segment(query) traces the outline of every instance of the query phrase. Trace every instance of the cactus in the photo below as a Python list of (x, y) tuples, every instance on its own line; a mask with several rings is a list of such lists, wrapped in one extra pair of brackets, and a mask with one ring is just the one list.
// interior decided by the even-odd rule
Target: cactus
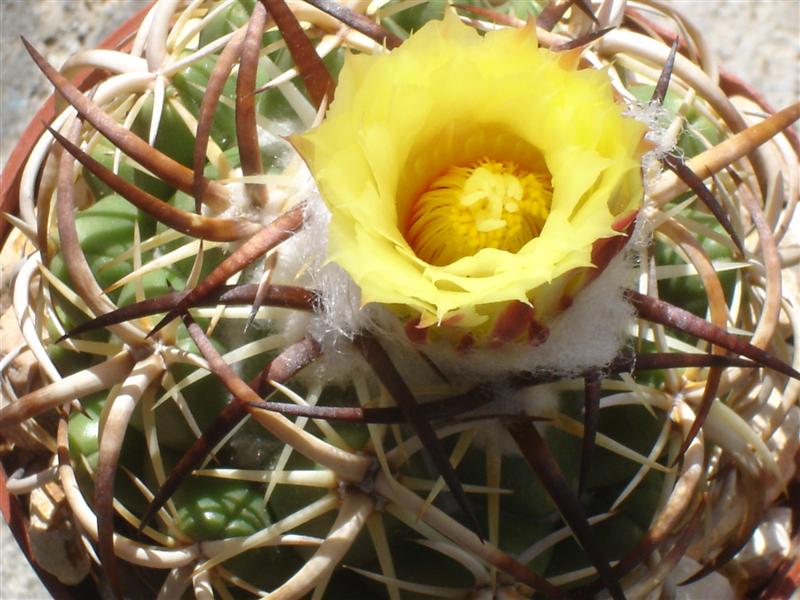
[[(475, 2), (193, 1), (158, 1), (133, 37), (115, 50), (79, 53), (69, 63), (110, 71), (90, 90), (80, 90), (28, 44), (33, 60), (66, 102), (25, 164), (10, 241), (23, 249), (12, 300), (21, 338), (4, 358), (0, 435), (9, 442), (1, 457), (16, 495), (53, 481), (62, 489), (77, 536), (115, 597), (425, 598), (644, 597), (705, 576), (737, 593), (766, 584), (740, 551), (786, 497), (798, 456), (800, 372), (797, 252), (788, 240), (798, 196), (798, 141), (790, 126), (800, 115), (800, 103), (774, 113), (736, 79), (706, 66), (699, 32), (668, 33), (684, 23), (669, 6), (652, 6), (668, 25), (659, 25), (624, 2)], [(493, 278), (484, 280), (484, 271), (446, 272), (464, 253), (438, 264), (394, 221), (408, 243), (369, 238), (413, 181), (413, 165), (383, 180), (380, 150), (407, 142), (419, 153), (448, 144), (436, 134), (413, 138), (402, 77), (414, 52), (484, 59), (497, 42), (541, 58), (556, 76), (540, 104), (568, 111), (576, 130), (584, 121), (601, 174), (581, 187), (570, 208), (595, 235), (582, 241), (561, 233), (564, 250), (549, 267), (511, 265), (528, 247), (494, 246)], [(593, 170), (582, 148), (561, 161), (569, 136), (563, 131), (534, 162), (551, 194), (535, 233), (544, 245), (560, 210), (559, 187)], [(500, 85), (490, 119), (532, 120), (544, 131), (560, 118), (504, 95)], [(42, 384), (26, 394), (6, 369), (18, 356), (34, 360)], [(471, 163), (472, 174), (525, 181), (516, 162)], [(434, 105), (431, 115), (451, 123), (452, 140), (472, 125), (458, 107)], [(357, 195), (364, 186), (390, 190), (391, 208), (382, 214)], [(479, 74), (487, 79), (522, 58), (514, 50)], [(461, 276), (476, 283), (467, 303), (449, 304), (466, 288)], [(436, 235), (455, 253), (456, 230), (441, 229)], [(449, 281), (427, 296), (428, 273)], [(392, 253), (406, 246), (419, 255), (404, 262)], [(604, 105), (582, 90), (596, 80)], [(479, 231), (499, 226), (482, 213)], [(481, 85), (459, 75), (458, 85)]]

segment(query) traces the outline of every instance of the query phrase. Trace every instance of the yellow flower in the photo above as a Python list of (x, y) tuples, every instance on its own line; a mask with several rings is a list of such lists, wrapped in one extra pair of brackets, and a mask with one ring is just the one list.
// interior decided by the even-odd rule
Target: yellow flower
[(442, 21), (431, 21), (395, 51), (377, 55), (348, 55), (326, 120), (316, 129), (292, 140), (309, 166), (332, 216), (329, 231), (329, 258), (347, 271), (361, 289), (363, 303), (378, 302), (419, 317), (415, 326), (448, 325), (485, 331), (503, 311), (524, 309), (542, 323), (564, 308), (564, 298), (582, 286), (599, 240), (620, 234), (613, 225), (634, 213), (641, 205), (640, 144), (645, 126), (622, 115), (605, 72), (590, 69), (578, 70), (562, 55), (538, 47), (534, 27), (479, 33), (450, 14)]

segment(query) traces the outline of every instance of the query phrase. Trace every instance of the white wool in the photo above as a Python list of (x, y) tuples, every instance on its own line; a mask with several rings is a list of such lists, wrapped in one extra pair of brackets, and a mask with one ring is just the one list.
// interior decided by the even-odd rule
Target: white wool
[(304, 323), (306, 333), (320, 344), (323, 355), (312, 368), (306, 369), (312, 377), (331, 383), (344, 383), (350, 381), (355, 371), (367, 368), (351, 341), (357, 332), (367, 328), (369, 310), (360, 308), (360, 291), (349, 275), (337, 265), (327, 261), (328, 249), (328, 227), (331, 216), (319, 193), (307, 168), (302, 166), (297, 176), (298, 197), (305, 201), (304, 227), (280, 246), (273, 282), (301, 286), (318, 291), (321, 299), (320, 304)]
[[(290, 285), (308, 286), (313, 283), (314, 273), (319, 269), (325, 253), (327, 244), (327, 236), (326, 225), (320, 223), (314, 214), (307, 208), (303, 227), (281, 244), (278, 248), (278, 256), (273, 275), (273, 282)], [(314, 189), (304, 185), (307, 191), (302, 197), (307, 198), (307, 204), (313, 203), (314, 196), (319, 196)]]
[(371, 306), (359, 308), (359, 297), (356, 287), (346, 273), (334, 265), (327, 265), (316, 279), (325, 309), (311, 319), (309, 331), (321, 344), (325, 352), (339, 358), (340, 365), (346, 374), (348, 364), (353, 362), (352, 347), (341, 339), (350, 340), (359, 330), (366, 329), (378, 337), (398, 364), (398, 370), (418, 373), (418, 350), (427, 355), (453, 382), (497, 380), (511, 372), (522, 371), (553, 370), (567, 375), (575, 374), (592, 367), (602, 368), (611, 362), (625, 342), (633, 322), (633, 310), (623, 297), (623, 289), (633, 282), (635, 273), (626, 259), (619, 255), (600, 276), (578, 295), (572, 306), (550, 324), (550, 335), (545, 343), (533, 348), (525, 343), (511, 344), (498, 348), (485, 348), (457, 354), (447, 342), (441, 342), (415, 347), (407, 340), (401, 321), (386, 308)]
[(285, 311), (279, 309), (274, 312), (287, 314), (286, 318), (281, 320), (282, 326), (282, 332), (285, 338), (291, 342), (303, 339), (306, 335), (312, 316), (305, 312), (301, 311)]
[[(536, 417), (549, 418), (559, 412), (559, 393), (550, 385), (538, 385), (516, 390), (509, 390), (505, 393), (498, 391), (496, 400), (466, 415), (472, 417), (486, 414), (488, 419), (475, 428), (476, 434), (472, 444), (479, 448), (485, 448), (491, 444), (496, 445), (501, 453), (505, 456), (521, 454), (517, 444), (508, 432), (503, 419), (497, 419), (496, 415), (512, 417), (516, 415), (526, 415)], [(547, 422), (534, 422), (534, 426), (544, 435), (546, 431)]]
[(233, 219), (245, 219), (253, 221), (268, 222), (274, 215), (266, 214), (259, 208), (253, 207), (247, 195), (244, 184), (234, 179), (243, 177), (241, 169), (237, 168), (231, 171), (230, 176), (234, 181), (230, 181), (225, 184), (226, 191), (229, 199), (229, 205), (225, 210), (219, 213), (215, 213), (209, 209), (205, 204), (203, 207), (203, 214), (215, 217)]
[[(248, 196), (245, 183), (241, 179), (245, 177), (241, 167), (232, 168), (225, 185), (229, 200), (229, 206), (222, 213), (214, 214), (205, 205), (202, 210), (206, 215), (225, 218), (242, 219), (267, 224), (279, 216), (286, 207), (297, 203), (312, 189), (316, 189), (308, 171), (304, 164), (290, 185), (266, 184), (268, 189), (268, 201), (265, 207), (255, 205)], [(259, 147), (264, 155), (271, 157), (273, 166), (278, 172), (285, 173), (289, 167), (290, 161), (300, 159), (285, 137), (293, 133), (293, 126), (290, 122), (268, 121), (271, 132), (259, 127), (258, 134)]]
[(640, 230), (645, 229), (649, 231), (647, 224), (650, 220), (651, 209), (648, 205), (647, 192), (650, 183), (656, 181), (663, 170), (661, 162), (666, 156), (682, 153), (677, 145), (678, 137), (683, 129), (684, 125), (682, 117), (676, 117), (680, 119), (675, 123), (676, 115), (668, 111), (661, 105), (655, 102), (638, 102), (628, 105), (626, 112), (627, 115), (645, 124), (647, 128), (645, 139), (653, 144), (653, 149), (645, 153), (641, 160), (641, 165), (646, 198), (643, 210), (644, 216), (637, 225)]
[(653, 163), (674, 152), (677, 142), (677, 137), (681, 132), (683, 123), (680, 123), (681, 127), (671, 127), (676, 116), (668, 111), (662, 106), (654, 102), (636, 102), (628, 105), (625, 114), (647, 126), (647, 132), (644, 138), (654, 145), (653, 149), (645, 154), (642, 160), (643, 166), (646, 170), (649, 164)]
[[(307, 171), (302, 175), (306, 213), (306, 226), (281, 246), (274, 282), (308, 287), (320, 293), (321, 304), (307, 322), (307, 332), (322, 346), (323, 356), (314, 370), (325, 381), (349, 381), (354, 372), (365, 368), (364, 362), (351, 342), (360, 331), (368, 331), (375, 335), (397, 363), (398, 369), (416, 379), (430, 380), (431, 368), (422, 378), (420, 368), (420, 350), (453, 382), (499, 380), (512, 372), (545, 370), (556, 371), (566, 376), (574, 375), (588, 368), (602, 368), (610, 363), (625, 343), (633, 322), (633, 309), (623, 298), (623, 289), (634, 283), (635, 273), (630, 260), (621, 255), (615, 258), (599, 277), (578, 294), (572, 306), (549, 324), (550, 335), (544, 344), (533, 347), (525, 343), (509, 344), (499, 348), (479, 348), (467, 353), (456, 353), (450, 344), (444, 341), (415, 347), (407, 339), (401, 321), (386, 307), (372, 305), (362, 306), (359, 289), (350, 276), (338, 265), (327, 261), (327, 230), (331, 215)], [(289, 323), (296, 327), (299, 322)]]
[(260, 148), (266, 148), (273, 144), (284, 146), (276, 156), (292, 155), (290, 153), (285, 152), (285, 145), (289, 145), (285, 138), (297, 132), (298, 128), (297, 124), (288, 120), (279, 120), (271, 119), (265, 119), (259, 123), (258, 134), (258, 142)]
[(532, 347), (526, 343), (508, 344), (502, 347), (477, 349), (467, 354), (457, 354), (442, 343), (431, 345), (424, 350), (444, 371), (454, 376), (476, 380), (497, 379), (510, 372), (550, 370), (567, 376), (577, 374), (589, 368), (603, 368), (611, 362), (625, 342), (633, 322), (633, 309), (623, 297), (623, 289), (633, 283), (635, 274), (625, 256), (617, 256), (593, 282), (578, 294), (572, 306), (549, 324), (551, 334), (543, 344)]
[(664, 170), (661, 161), (668, 155), (682, 156), (682, 151), (677, 145), (679, 137), (685, 126), (683, 118), (667, 110), (661, 105), (655, 102), (636, 102), (628, 105), (626, 112), (627, 115), (645, 124), (648, 130), (644, 138), (655, 146), (643, 155), (641, 162), (645, 199), (636, 224), (636, 229), (628, 246), (630, 250), (642, 250), (652, 239), (652, 223), (659, 210), (651, 201), (648, 193), (651, 185), (658, 180)]

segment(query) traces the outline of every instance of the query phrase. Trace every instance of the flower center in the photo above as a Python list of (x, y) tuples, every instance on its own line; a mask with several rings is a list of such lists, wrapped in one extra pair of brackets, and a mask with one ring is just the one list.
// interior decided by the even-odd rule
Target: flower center
[(413, 204), (405, 237), (419, 258), (433, 265), (444, 266), (464, 257), (473, 255), (483, 248), (495, 248), (515, 253), (529, 241), (539, 235), (550, 210), (552, 191), (549, 174), (526, 171), (512, 161), (497, 161), (484, 158), (465, 166), (451, 166), (438, 176)]

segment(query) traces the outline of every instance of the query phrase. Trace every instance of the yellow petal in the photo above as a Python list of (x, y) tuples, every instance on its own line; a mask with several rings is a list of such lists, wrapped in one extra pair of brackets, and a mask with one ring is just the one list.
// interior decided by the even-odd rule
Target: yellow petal
[[(534, 28), (495, 30), (482, 36), (448, 10), (443, 21), (430, 21), (398, 49), (376, 55), (347, 55), (335, 97), (324, 122), (315, 130), (291, 139), (309, 166), (331, 213), (329, 257), (348, 272), (361, 289), (363, 303), (378, 302), (420, 314), (425, 325), (446, 319), (486, 329), (487, 315), (496, 314), (503, 302), (537, 302), (556, 312), (560, 293), (586, 279), (575, 275), (591, 265), (592, 246), (598, 239), (619, 234), (611, 228), (617, 216), (640, 208), (643, 191), (639, 166), (644, 126), (622, 115), (624, 108), (616, 104), (607, 73), (590, 69), (574, 70), (578, 55), (566, 59), (538, 46)], [(447, 264), (433, 265), (418, 257), (406, 237), (413, 207), (418, 199), (447, 169), (480, 160), (510, 161), (546, 178), (552, 185), (552, 201), (543, 227), (515, 253), (486, 246)], [(491, 216), (476, 216), (476, 231), (501, 235), (514, 219), (497, 217), (496, 207)], [(481, 187), (478, 195), (467, 199), (475, 215), (486, 215), (480, 202), (498, 202), (497, 193)], [(458, 243), (459, 217), (454, 207), (452, 215), (453, 243)], [(508, 191), (509, 209), (515, 213), (519, 194)]]

